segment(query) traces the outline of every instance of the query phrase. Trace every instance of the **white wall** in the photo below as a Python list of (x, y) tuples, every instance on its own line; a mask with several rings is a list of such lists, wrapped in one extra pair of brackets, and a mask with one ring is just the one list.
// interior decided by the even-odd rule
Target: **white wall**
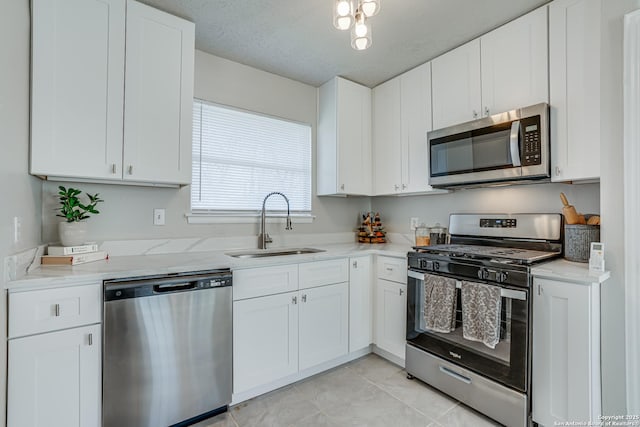
[[(189, 212), (190, 187), (179, 189), (168, 189), (91, 184), (64, 184), (74, 186), (90, 193), (99, 192), (105, 201), (100, 208), (101, 214), (90, 219), (91, 238), (95, 240), (171, 238), (179, 237), (205, 237), (258, 235), (258, 224), (187, 224), (184, 214)], [(314, 87), (211, 55), (200, 51), (196, 51), (195, 64), (195, 97), (226, 105), (292, 120), (312, 124), (315, 149), (315, 142), (317, 91)], [(369, 209), (369, 198), (324, 198), (313, 197), (313, 212), (317, 217), (312, 224), (295, 224), (292, 233), (352, 232), (357, 226), (357, 212)], [(56, 227), (59, 219), (55, 217), (57, 183), (45, 182), (43, 192), (43, 240), (49, 242), (57, 240)], [(166, 226), (152, 226), (153, 208), (166, 208)], [(275, 241), (278, 234), (285, 232), (280, 224), (271, 224), (268, 228)], [(315, 172), (312, 191), (315, 195)]]
[[(35, 246), (40, 243), (41, 180), (28, 176), (29, 130), (29, 71), (30, 21), (28, 0), (2, 1), (0, 16), (0, 151), (0, 231), (0, 261), (10, 254)], [(6, 298), (0, 297), (0, 426), (5, 426), (6, 336)], [(17, 244), (13, 240), (13, 219), (16, 215), (22, 222), (22, 238)], [(0, 262), (0, 288), (4, 288), (4, 263)]]
[(640, 8), (640, 0), (620, 0), (614, 1), (602, 0), (601, 78), (601, 106), (602, 110), (601, 127), (601, 175), (602, 237), (605, 247), (607, 269), (611, 271), (611, 278), (602, 286), (602, 366), (603, 412), (609, 415), (626, 414), (625, 331), (624, 239), (623, 206), (623, 17), (625, 13)]
[(472, 212), (485, 213), (560, 213), (563, 207), (559, 197), (560, 192), (564, 192), (571, 203), (582, 213), (600, 213), (598, 184), (588, 184), (574, 185), (546, 183), (542, 184), (460, 190), (447, 194), (439, 194), (426, 196), (386, 197), (372, 199), (372, 209), (381, 213), (383, 223), (390, 232), (406, 234), (410, 232), (410, 217), (417, 217), (428, 226), (438, 223), (447, 227), (450, 213), (468, 213)]

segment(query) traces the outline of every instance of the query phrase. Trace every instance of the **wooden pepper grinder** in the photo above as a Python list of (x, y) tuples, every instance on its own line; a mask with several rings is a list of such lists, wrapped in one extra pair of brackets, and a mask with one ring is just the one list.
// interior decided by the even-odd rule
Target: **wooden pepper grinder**
[(561, 191), (560, 198), (564, 206), (563, 209), (563, 214), (565, 218), (565, 223), (569, 225), (576, 224), (587, 224), (584, 216), (577, 213), (574, 206), (570, 205), (565, 195)]

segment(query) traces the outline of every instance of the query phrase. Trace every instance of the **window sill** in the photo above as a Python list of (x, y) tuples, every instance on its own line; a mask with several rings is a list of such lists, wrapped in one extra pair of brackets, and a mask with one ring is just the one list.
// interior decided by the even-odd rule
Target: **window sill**
[[(260, 214), (201, 214), (189, 213), (185, 215), (188, 224), (259, 224), (261, 219)], [(316, 217), (315, 215), (291, 215), (291, 221), (295, 224), (312, 223)], [(266, 218), (266, 223), (285, 223), (286, 215), (284, 214), (268, 214)]]

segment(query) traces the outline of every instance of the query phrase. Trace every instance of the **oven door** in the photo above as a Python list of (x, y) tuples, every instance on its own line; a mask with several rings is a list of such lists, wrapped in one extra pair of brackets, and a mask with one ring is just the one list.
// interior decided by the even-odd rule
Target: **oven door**
[(425, 279), (427, 273), (409, 269), (407, 305), (407, 342), (412, 345), (505, 385), (521, 392), (528, 392), (528, 351), (529, 335), (528, 331), (529, 319), (529, 289), (505, 287), (489, 283), (501, 287), (500, 334), (499, 342), (493, 349), (480, 342), (467, 340), (463, 337), (461, 291), (457, 292), (455, 328), (452, 332), (446, 333), (430, 331), (425, 327), (425, 306), (426, 302)]
[(442, 187), (479, 184), (484, 182), (511, 181), (526, 178), (531, 179), (548, 177), (550, 168), (548, 149), (548, 108), (545, 103), (534, 106), (512, 111), (434, 131), (428, 133), (430, 160), (429, 185)]

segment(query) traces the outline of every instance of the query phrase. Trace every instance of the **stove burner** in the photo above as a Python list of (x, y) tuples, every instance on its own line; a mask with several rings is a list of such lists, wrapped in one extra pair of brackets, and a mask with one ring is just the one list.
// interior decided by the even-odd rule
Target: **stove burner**
[(420, 253), (426, 253), (437, 254), (454, 258), (476, 259), (485, 260), (501, 263), (506, 263), (530, 264), (545, 259), (557, 256), (559, 252), (542, 251), (517, 248), (471, 245), (451, 244), (449, 245), (439, 245), (415, 247), (416, 251)]

